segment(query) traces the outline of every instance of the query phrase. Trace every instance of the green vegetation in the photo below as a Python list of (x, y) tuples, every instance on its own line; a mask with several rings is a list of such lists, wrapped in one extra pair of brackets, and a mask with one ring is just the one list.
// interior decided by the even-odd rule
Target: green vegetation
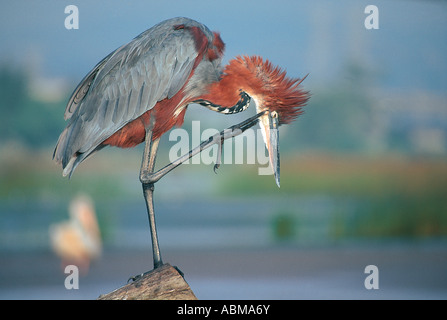
[[(251, 167), (232, 170), (234, 175), (226, 175), (225, 183), (222, 188), (228, 196), (280, 196), (284, 198), (317, 195), (323, 195), (333, 198), (335, 203), (331, 217), (331, 236), (335, 239), (350, 237), (367, 237), (371, 238), (447, 236), (447, 200), (444, 193), (447, 188), (447, 163), (440, 159), (411, 159), (399, 157), (386, 157), (374, 158), (366, 156), (353, 156), (330, 154), (287, 158), (282, 163), (281, 189), (277, 188), (271, 176), (258, 176)], [(289, 227), (296, 224), (296, 217), (303, 213), (297, 208), (286, 215), (282, 212), (277, 212), (277, 219), (272, 222), (272, 229), (278, 239), (290, 237), (294, 234)]]
[(338, 225), (338, 229), (334, 232), (336, 237), (369, 237), (384, 238), (397, 236), (410, 238), (447, 236), (447, 202), (444, 197), (435, 194), (429, 195), (425, 194), (418, 197), (399, 194), (378, 198), (368, 199), (364, 202), (362, 207), (358, 208), (357, 213), (347, 221)]
[[(257, 176), (257, 166), (248, 166), (231, 168), (240, 177), (237, 184), (233, 184), (223, 189), (230, 193), (267, 194), (275, 194), (279, 189), (283, 195), (298, 194), (328, 194), (340, 196), (363, 197), (375, 197), (398, 194), (414, 196), (437, 194), (442, 194), (447, 186), (447, 164), (444, 159), (436, 158), (412, 158), (397, 156), (383, 156), (379, 157), (326, 153), (328, 154), (310, 154), (299, 156), (290, 155), (282, 157), (281, 164), (281, 190), (272, 182), (272, 176)], [(228, 184), (232, 183), (229, 178)]]
[(52, 161), (52, 149), (45, 149), (36, 151), (18, 148), (13, 146), (1, 148), (0, 163), (0, 199), (16, 199), (25, 198), (29, 200), (44, 199), (69, 199), (78, 193), (87, 193), (96, 199), (112, 199), (120, 195), (125, 196), (129, 194), (123, 188), (121, 179), (121, 172), (114, 173), (111, 169), (108, 173), (110, 165), (116, 164), (117, 159), (110, 159), (110, 164), (99, 168), (100, 162), (92, 160), (91, 163), (81, 170), (70, 180), (66, 177), (62, 177), (62, 171), (59, 165)]
[(296, 217), (292, 213), (284, 211), (286, 212), (280, 212), (276, 215), (274, 217), (272, 221), (273, 236), (275, 240), (282, 241), (290, 241), (295, 235), (297, 227)]
[(15, 70), (7, 66), (0, 66), (0, 144), (4, 144), (10, 141), (16, 141), (30, 148), (36, 149), (56, 143), (59, 134), (64, 126), (63, 115), (65, 108), (65, 101), (53, 102), (44, 102), (33, 99), (29, 93), (29, 81), (24, 71), (20, 70)]

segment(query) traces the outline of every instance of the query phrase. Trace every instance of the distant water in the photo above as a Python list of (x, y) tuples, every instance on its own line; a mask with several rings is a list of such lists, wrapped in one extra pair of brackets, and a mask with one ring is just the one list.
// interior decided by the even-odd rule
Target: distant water
[[(281, 215), (290, 215), (300, 222), (292, 227), (297, 229), (295, 238), (289, 241), (297, 241), (302, 244), (311, 243), (323, 243), (330, 240), (330, 230), (331, 214), (334, 209), (333, 199), (323, 196), (314, 196), (310, 197), (282, 198), (229, 198), (216, 200), (211, 198), (183, 200), (173, 202), (166, 199), (159, 200), (155, 203), (156, 217), (160, 240), (164, 247), (183, 248), (261, 247), (273, 244), (280, 240), (275, 234), (274, 221)], [(0, 225), (0, 250), (25, 250), (49, 248), (48, 228), (52, 224), (68, 219), (67, 204), (43, 201), (24, 202), (18, 201), (0, 202), (2, 221)], [(123, 201), (105, 202), (96, 202), (98, 218), (105, 242), (109, 246), (120, 248), (130, 247), (135, 248), (147, 247), (149, 240), (149, 233), (147, 216), (144, 199), (130, 202)]]

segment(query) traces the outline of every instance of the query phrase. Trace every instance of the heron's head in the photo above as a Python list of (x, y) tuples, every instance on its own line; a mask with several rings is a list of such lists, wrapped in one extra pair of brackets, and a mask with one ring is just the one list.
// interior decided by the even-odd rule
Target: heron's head
[(245, 92), (254, 100), (258, 114), (262, 112), (259, 122), (264, 140), (269, 153), (270, 162), (274, 172), (277, 185), (279, 186), (279, 136), (278, 127), (283, 124), (287, 124), (295, 120), (299, 115), (303, 113), (302, 107), (306, 104), (309, 98), (309, 92), (303, 90), (300, 85), (305, 78), (297, 79), (287, 77), (285, 71), (258, 56), (249, 57), (245, 56), (231, 60), (225, 70), (226, 73), (231, 72), (236, 76), (242, 78), (237, 82), (243, 84), (241, 90)]

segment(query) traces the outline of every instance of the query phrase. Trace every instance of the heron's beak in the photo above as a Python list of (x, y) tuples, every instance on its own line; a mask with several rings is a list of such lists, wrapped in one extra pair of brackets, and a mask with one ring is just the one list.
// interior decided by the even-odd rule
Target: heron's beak
[(264, 141), (268, 150), (270, 163), (273, 170), (274, 175), (276, 183), (280, 188), (280, 164), (279, 141), (279, 117), (277, 111), (267, 112), (261, 117), (259, 122), (263, 132)]

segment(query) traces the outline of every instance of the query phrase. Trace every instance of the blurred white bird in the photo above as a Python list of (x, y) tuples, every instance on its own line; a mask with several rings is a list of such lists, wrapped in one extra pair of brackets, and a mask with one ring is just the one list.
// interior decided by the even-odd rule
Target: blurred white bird
[(83, 274), (87, 274), (92, 260), (96, 259), (101, 255), (102, 245), (100, 232), (92, 200), (87, 195), (80, 195), (73, 200), (69, 206), (69, 213), (70, 219), (50, 226), (49, 231), (50, 239), (52, 248), (57, 255), (62, 259), (62, 264), (63, 268), (68, 265), (72, 264), (77, 266)]

